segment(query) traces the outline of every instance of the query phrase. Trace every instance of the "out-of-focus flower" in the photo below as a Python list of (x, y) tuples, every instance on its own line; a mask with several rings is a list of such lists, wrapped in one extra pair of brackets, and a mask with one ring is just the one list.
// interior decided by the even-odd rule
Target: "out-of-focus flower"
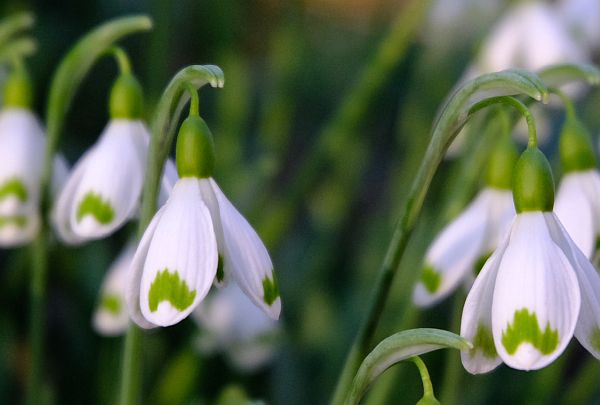
[(277, 337), (279, 333), (278, 323), (269, 317), (249, 300), (233, 281), (225, 287), (210, 293), (202, 303), (196, 308), (192, 314), (193, 319), (197, 322), (200, 328), (199, 349), (206, 353), (224, 352), (232, 364), (241, 370), (250, 371), (257, 369), (269, 362), (275, 353)]
[(560, 0), (556, 6), (559, 15), (571, 32), (576, 41), (587, 49), (590, 53), (596, 50), (600, 49), (600, 24), (597, 23), (600, 21), (600, 3), (596, 0)]
[(470, 373), (483, 373), (491, 370), (502, 362), (514, 368), (525, 370), (539, 369), (548, 365), (562, 353), (573, 335), (596, 357), (600, 357), (598, 338), (600, 334), (600, 278), (589, 261), (572, 241), (552, 210), (554, 199), (554, 185), (549, 165), (544, 155), (535, 147), (529, 147), (522, 155), (516, 167), (514, 193), (517, 214), (512, 224), (510, 232), (486, 263), (471, 289), (464, 306), (461, 324), (461, 335), (473, 343), (473, 349), (461, 353), (463, 365)]
[(172, 325), (187, 317), (206, 295), (214, 282), (222, 282), (225, 276), (231, 277), (254, 303), (272, 318), (278, 319), (281, 308), (278, 288), (273, 272), (273, 266), (265, 246), (250, 225), (228, 200), (213, 179), (214, 157), (212, 134), (202, 119), (197, 115), (190, 115), (181, 126), (177, 142), (177, 168), (180, 176), (166, 204), (156, 214), (144, 233), (133, 260), (127, 297), (131, 318), (143, 328)]

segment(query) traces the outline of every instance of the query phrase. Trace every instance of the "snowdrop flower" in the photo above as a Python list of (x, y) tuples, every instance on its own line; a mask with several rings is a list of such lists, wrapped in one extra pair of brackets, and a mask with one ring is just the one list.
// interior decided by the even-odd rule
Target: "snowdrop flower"
[(201, 333), (198, 343), (200, 350), (205, 353), (224, 351), (231, 363), (237, 368), (243, 371), (252, 371), (261, 367), (270, 361), (274, 355), (276, 338), (279, 332), (278, 324), (252, 303), (236, 284), (232, 282), (226, 286), (211, 293), (205, 299), (192, 313), (193, 319), (198, 323)]
[(596, 357), (600, 359), (600, 278), (591, 264), (573, 242), (552, 210), (554, 201), (554, 185), (548, 161), (536, 146), (530, 144), (517, 163), (513, 189), (515, 206), (517, 213), (509, 232), (480, 272), (466, 300), (461, 320), (461, 335), (473, 343), (473, 349), (461, 353), (462, 362), (466, 370), (474, 374), (488, 372), (503, 362), (513, 368), (525, 370), (539, 369), (548, 365), (562, 353), (573, 335)]
[[(52, 219), (54, 227), (60, 239), (69, 244), (78, 244), (90, 240), (104, 237), (114, 232), (127, 221), (137, 215), (142, 190), (147, 153), (150, 135), (141, 117), (142, 111), (142, 92), (139, 84), (132, 74), (122, 73), (111, 89), (110, 102), (110, 120), (96, 144), (82, 156), (75, 166), (64, 188), (55, 204)], [(162, 187), (168, 186), (172, 180), (168, 175), (174, 171), (172, 163), (168, 161)]]
[(190, 116), (183, 122), (178, 135), (176, 152), (177, 169), (180, 176), (167, 202), (155, 215), (145, 232), (138, 246), (131, 268), (127, 298), (131, 318), (143, 328), (172, 325), (187, 317), (206, 295), (214, 282), (222, 282), (225, 276), (231, 277), (254, 304), (275, 320), (279, 317), (281, 303), (271, 261), (266, 249), (255, 231), (224, 195), (212, 177), (215, 158), (212, 136), (204, 121), (197, 115), (197, 95), (194, 91)]
[(573, 116), (566, 119), (560, 138), (560, 154), (564, 175), (558, 189), (555, 206), (555, 212), (575, 243), (588, 258), (592, 257), (596, 247), (596, 242), (600, 234), (600, 174), (596, 168), (596, 160), (590, 136), (586, 129), (578, 119)]
[(578, 43), (587, 48), (590, 53), (600, 48), (600, 25), (597, 23), (600, 18), (600, 3), (596, 0), (561, 0), (557, 3), (558, 12)]
[(413, 300), (416, 305), (426, 307), (435, 304), (452, 292), (464, 281), (469, 279), (478, 272), (483, 263), (496, 248), (507, 230), (515, 214), (512, 197), (511, 186), (513, 168), (519, 156), (510, 138), (510, 133), (506, 133), (499, 142), (489, 160), (486, 186), (457, 218), (441, 231), (427, 251), (421, 277), (414, 290)]
[(106, 336), (117, 336), (121, 335), (126, 331), (129, 324), (129, 319), (128, 312), (126, 307), (125, 294), (128, 277), (128, 271), (134, 256), (135, 250), (135, 244), (129, 243), (112, 264), (108, 270), (101, 287), (98, 305), (94, 313), (93, 320), (93, 328), (100, 334)]
[[(40, 201), (41, 197), (40, 182), (42, 174), (46, 140), (44, 131), (37, 117), (31, 110), (32, 94), (30, 80), (26, 72), (22, 68), (18, 68), (7, 77), (4, 90), (4, 105), (0, 113), (0, 246), (5, 247), (19, 246), (32, 241), (36, 236), (40, 226)], [(58, 156), (55, 160), (52, 184), (52, 191), (56, 193), (64, 181), (68, 171), (64, 159)]]

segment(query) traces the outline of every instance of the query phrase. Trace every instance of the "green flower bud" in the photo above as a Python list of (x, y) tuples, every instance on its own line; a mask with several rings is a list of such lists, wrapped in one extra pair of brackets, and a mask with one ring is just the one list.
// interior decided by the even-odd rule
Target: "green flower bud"
[(20, 67), (13, 70), (8, 76), (4, 85), (3, 102), (5, 107), (11, 107), (28, 109), (31, 108), (33, 100), (33, 90), (31, 80), (29, 75), (25, 69)]
[(554, 203), (554, 182), (551, 169), (548, 161), (544, 154), (535, 146), (530, 146), (523, 152), (516, 165), (513, 183), (513, 195), (515, 206), (517, 213), (529, 211), (552, 211)]
[(560, 157), (562, 166), (565, 173), (576, 171), (585, 171), (596, 167), (596, 160), (593, 148), (590, 134), (581, 122), (575, 118), (567, 118), (563, 126), (560, 138)]
[(126, 119), (135, 120), (142, 118), (143, 106), (143, 94), (141, 86), (135, 77), (127, 72), (119, 75), (111, 90), (109, 102), (110, 119)]
[(211, 177), (214, 169), (215, 162), (214, 143), (212, 134), (203, 119), (196, 115), (190, 115), (183, 123), (180, 128), (178, 135), (176, 149), (176, 163), (178, 171), (180, 177), (191, 177), (204, 178)]
[(497, 189), (508, 190), (512, 189), (513, 172), (519, 156), (517, 149), (509, 136), (503, 136), (497, 143), (489, 158), (486, 176), (486, 185)]
[(417, 405), (440, 405), (440, 403), (433, 395), (429, 395), (425, 394), (416, 404)]

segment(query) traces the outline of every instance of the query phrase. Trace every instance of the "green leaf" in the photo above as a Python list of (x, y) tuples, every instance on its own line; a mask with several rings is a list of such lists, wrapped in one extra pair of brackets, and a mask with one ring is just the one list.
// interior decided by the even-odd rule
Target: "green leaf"
[(600, 85), (600, 69), (593, 65), (587, 64), (559, 64), (557, 65), (552, 65), (539, 71), (539, 75), (548, 86), (554, 87), (558, 87), (568, 83), (582, 80), (586, 82), (590, 85)]
[(0, 23), (0, 47), (4, 46), (8, 42), (12, 42), (12, 37), (21, 31), (32, 27), (35, 21), (33, 14), (26, 12), (22, 13), (19, 13), (1, 20)]
[(473, 347), (466, 339), (445, 330), (422, 328), (403, 331), (390, 336), (379, 343), (363, 361), (353, 381), (352, 387), (346, 399), (346, 404), (357, 404), (375, 379), (390, 367), (399, 362), (424, 353), (443, 348), (451, 348), (461, 350), (467, 350)]
[(34, 39), (30, 37), (22, 37), (9, 42), (5, 44), (0, 44), (0, 64), (4, 64), (18, 60), (35, 53), (37, 47), (36, 43)]

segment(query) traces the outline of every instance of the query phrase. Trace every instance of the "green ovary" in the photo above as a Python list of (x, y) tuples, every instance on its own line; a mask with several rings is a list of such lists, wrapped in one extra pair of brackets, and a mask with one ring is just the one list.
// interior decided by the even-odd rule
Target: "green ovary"
[(279, 291), (277, 283), (275, 278), (271, 278), (265, 277), (262, 281), (264, 298), (263, 296), (264, 301), (268, 306), (272, 305), (279, 296)]
[(177, 310), (182, 311), (189, 307), (193, 302), (196, 296), (196, 291), (188, 288), (185, 281), (180, 279), (178, 272), (170, 273), (167, 268), (162, 271), (159, 271), (151, 285), (148, 296), (149, 304), (149, 308), (151, 312), (156, 312), (159, 304), (164, 301), (168, 301)]
[(590, 338), (590, 342), (593, 348), (596, 350), (600, 351), (600, 330), (599, 328), (595, 328), (592, 332)]
[(0, 201), (10, 196), (14, 196), (18, 199), (24, 204), (27, 200), (28, 194), (25, 186), (22, 181), (17, 178), (13, 178), (8, 180), (0, 186)]
[(218, 282), (222, 282), (224, 278), (224, 274), (223, 259), (221, 255), (219, 255), (218, 258), (218, 265), (217, 269), (216, 276)]
[(441, 274), (435, 270), (431, 265), (427, 265), (423, 267), (421, 274), (421, 281), (428, 292), (432, 294), (436, 292), (439, 288), (441, 284)]
[(27, 217), (22, 215), (17, 215), (19, 216), (0, 216), (0, 228), (2, 228), (8, 226), (15, 226), (22, 229), (26, 227), (27, 223)]
[(473, 347), (472, 354), (474, 355), (477, 350), (480, 350), (483, 355), (488, 358), (496, 358), (497, 354), (491, 331), (486, 325), (480, 323), (478, 326), (477, 331), (473, 339)]
[(557, 348), (559, 340), (559, 335), (557, 330), (552, 330), (548, 321), (544, 331), (541, 330), (535, 313), (531, 313), (525, 308), (515, 312), (513, 321), (502, 334), (502, 344), (510, 355), (514, 354), (518, 348), (523, 343), (529, 343), (543, 354), (547, 355), (553, 352)]
[(93, 192), (87, 192), (81, 201), (78, 208), (76, 218), (79, 223), (86, 215), (91, 215), (101, 224), (105, 225), (110, 223), (114, 217), (114, 211), (109, 202), (102, 199), (100, 195)]
[(121, 300), (118, 295), (111, 294), (107, 294), (102, 297), (101, 304), (100, 303), (101, 308), (114, 315), (118, 315), (121, 311)]

